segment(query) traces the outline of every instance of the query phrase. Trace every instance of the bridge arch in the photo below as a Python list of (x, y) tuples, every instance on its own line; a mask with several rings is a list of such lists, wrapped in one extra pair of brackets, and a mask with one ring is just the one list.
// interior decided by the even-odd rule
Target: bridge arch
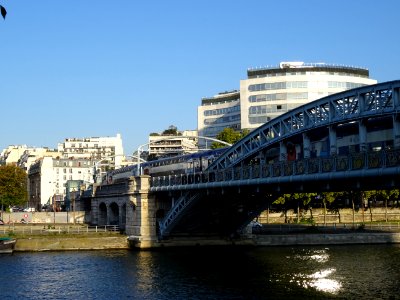
[[(253, 216), (262, 211), (265, 202), (264, 195), (271, 193), (276, 194), (298, 192), (342, 191), (344, 187), (352, 190), (373, 189), (387, 189), (399, 187), (400, 160), (400, 80), (350, 90), (323, 98), (297, 108), (259, 127), (229, 148), (203, 172), (201, 182), (191, 182), (184, 175), (180, 180), (176, 180), (176, 175), (165, 176), (161, 178), (153, 177), (150, 191), (158, 193), (179, 192), (181, 196), (172, 206), (160, 224), (161, 236), (170, 235), (175, 227), (185, 225), (187, 229), (193, 220), (186, 219), (187, 225), (181, 219), (189, 216), (206, 202), (205, 198), (214, 193), (216, 199), (225, 199), (230, 207), (237, 193), (241, 193), (236, 202), (244, 207)], [(347, 147), (348, 153), (340, 153), (339, 145)], [(271, 163), (264, 158), (268, 155), (277, 160)], [(316, 141), (321, 143), (315, 148)], [(243, 219), (243, 224), (249, 220)], [(344, 142), (340, 144), (339, 139)]]
[(112, 202), (109, 206), (109, 220), (107, 225), (120, 225), (119, 218), (120, 217), (119, 208), (118, 204), (116, 202)]
[(99, 214), (98, 224), (101, 225), (107, 225), (107, 205), (103, 202), (102, 201), (99, 205)]

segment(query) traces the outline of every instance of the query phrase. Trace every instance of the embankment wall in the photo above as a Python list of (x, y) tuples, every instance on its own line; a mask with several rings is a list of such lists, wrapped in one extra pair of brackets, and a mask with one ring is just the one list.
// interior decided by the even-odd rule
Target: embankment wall
[(128, 241), (126, 236), (104, 237), (59, 237), (54, 236), (50, 237), (36, 237), (18, 238), (15, 247), (15, 251), (52, 251), (75, 250), (90, 250), (113, 249), (129, 249)]

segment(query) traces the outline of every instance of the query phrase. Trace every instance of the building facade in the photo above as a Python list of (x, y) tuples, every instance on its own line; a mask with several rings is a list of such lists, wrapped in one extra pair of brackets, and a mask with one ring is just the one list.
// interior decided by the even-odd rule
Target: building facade
[(177, 135), (168, 135), (162, 134), (149, 136), (149, 142), (148, 151), (149, 157), (168, 157), (186, 154), (198, 152), (198, 134), (196, 130), (186, 130), (177, 132)]
[(0, 165), (15, 164), (17, 164), (18, 161), (24, 152), (28, 149), (27, 145), (11, 145), (4, 149), (3, 149), (0, 155)]
[[(204, 98), (201, 101), (201, 106), (198, 107), (198, 132), (200, 136), (215, 138), (219, 132), (228, 127), (237, 130), (241, 130), (240, 117), (240, 91), (234, 90), (220, 93), (214, 97)], [(203, 149), (207, 149), (211, 143), (210, 141), (200, 139), (199, 143), (199, 147)]]
[(311, 64), (302, 62), (281, 62), (279, 66), (253, 69), (247, 70), (247, 79), (240, 80), (240, 91), (224, 92), (210, 98), (203, 98), (198, 111), (198, 125), (199, 135), (210, 137), (215, 137), (224, 127), (230, 127), (238, 130), (247, 129), (252, 130), (262, 125), (276, 117), (297, 107), (329, 95), (350, 89), (377, 83), (377, 81), (369, 78), (369, 69), (318, 63)]
[(369, 69), (341, 66), (331, 65), (323, 63), (312, 64), (308, 64), (301, 62), (281, 62), (279, 67), (268, 68), (248, 69), (247, 74), (248, 78), (240, 81), (240, 98), (241, 128), (252, 129), (259, 127), (272, 119), (297, 107), (332, 94), (346, 90), (377, 83), (377, 81), (369, 78)]
[(68, 182), (73, 181), (79, 181), (85, 184), (93, 183), (93, 173), (94, 167), (98, 162), (99, 160), (83, 158), (63, 158), (43, 157), (33, 164), (31, 166), (28, 173), (29, 189), (29, 200), (28, 198), (29, 207), (33, 207), (39, 211), (43, 205), (49, 204), (59, 208), (66, 203), (64, 203), (66, 195), (70, 192), (68, 189)]
[(63, 157), (72, 158), (88, 158), (97, 160), (101, 160), (108, 164), (112, 169), (120, 167), (124, 158), (123, 151), (122, 139), (120, 134), (118, 134), (114, 137), (100, 137), (78, 138), (66, 138), (63, 143), (58, 143), (58, 151), (63, 153)]

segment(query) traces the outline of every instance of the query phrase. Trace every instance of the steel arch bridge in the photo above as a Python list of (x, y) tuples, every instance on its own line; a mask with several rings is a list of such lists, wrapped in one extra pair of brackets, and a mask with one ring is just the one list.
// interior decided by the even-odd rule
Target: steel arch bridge
[[(397, 119), (400, 112), (400, 98), (399, 93), (400, 81), (398, 80), (354, 89), (332, 95), (315, 101), (297, 108), (285, 114), (280, 116), (258, 128), (232, 146), (229, 150), (210, 166), (209, 170), (220, 170), (228, 167), (237, 166), (267, 147), (272, 144), (289, 139), (294, 135), (318, 128), (337, 125), (362, 120), (369, 118), (377, 118), (390, 115)], [(399, 145), (399, 140), (397, 140), (397, 148)]]
[[(246, 224), (265, 208), (265, 195), (270, 193), (367, 189), (398, 188), (400, 183), (400, 80), (398, 80), (349, 90), (323, 98), (297, 108), (259, 127), (231, 147), (203, 172), (195, 175), (178, 175), (152, 178), (150, 192), (175, 194), (178, 199), (160, 222), (160, 236), (168, 236), (176, 230), (193, 226), (193, 222), (200, 222), (207, 214), (214, 202), (205, 200), (211, 197), (215, 203), (221, 199), (225, 199), (218, 212), (223, 214), (223, 205), (228, 211), (230, 206), (234, 207), (232, 215), (221, 219), (218, 226), (229, 221), (223, 232), (232, 231)], [(194, 210), (198, 209), (202, 214), (196, 220)], [(208, 226), (203, 226), (201, 230), (209, 230)]]

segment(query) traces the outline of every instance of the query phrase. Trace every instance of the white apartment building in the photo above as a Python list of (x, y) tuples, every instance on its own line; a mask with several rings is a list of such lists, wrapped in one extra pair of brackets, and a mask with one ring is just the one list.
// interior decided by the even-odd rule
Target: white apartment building
[(5, 164), (3, 165), (12, 164), (17, 164), (18, 161), (23, 153), (28, 149), (27, 145), (11, 145), (4, 149), (3, 149), (0, 155), (0, 164)]
[(55, 158), (63, 156), (61, 155), (63, 154), (54, 149), (52, 149), (40, 147), (41, 148), (27, 148), (20, 157), (17, 163), (18, 166), (23, 169), (27, 172), (32, 164), (36, 162), (38, 159), (43, 157), (48, 156)]
[[(213, 97), (205, 98), (201, 99), (201, 106), (198, 107), (198, 132), (200, 136), (215, 138), (224, 128), (230, 127), (236, 130), (240, 130), (240, 92), (236, 90), (219, 93)], [(200, 140), (199, 142), (200, 148), (207, 148), (212, 143), (205, 140)]]
[(149, 156), (166, 157), (174, 156), (191, 153), (194, 153), (198, 151), (198, 146), (197, 139), (198, 135), (196, 130), (187, 130), (183, 131), (179, 131), (178, 136), (158, 135), (149, 135), (149, 144), (148, 148), (149, 152)]
[[(281, 62), (279, 66), (251, 69), (247, 70), (247, 79), (240, 80), (240, 92), (222, 93), (210, 98), (203, 98), (202, 103), (198, 110), (198, 125), (199, 135), (214, 137), (225, 127), (231, 127), (235, 129), (255, 129), (278, 116), (304, 104), (335, 93), (354, 88), (377, 83), (377, 81), (369, 78), (369, 69), (341, 66), (322, 63)], [(238, 120), (238, 113), (241, 118)]]
[(48, 203), (53, 204), (54, 201), (59, 202), (57, 205), (64, 201), (65, 196), (67, 193), (67, 181), (72, 180), (80, 180), (87, 183), (93, 183), (93, 170), (98, 160), (85, 158), (55, 158), (47, 156), (40, 159), (30, 167), (28, 175), (29, 187), (29, 207), (34, 207), (39, 210), (44, 204)]
[(63, 153), (63, 156), (69, 158), (71, 157), (76, 158), (88, 158), (105, 161), (103, 163), (108, 163), (111, 169), (122, 167), (121, 166), (124, 158), (122, 140), (121, 136), (122, 135), (118, 134), (114, 137), (100, 137), (78, 138), (66, 138), (63, 143), (58, 143), (58, 151)]

